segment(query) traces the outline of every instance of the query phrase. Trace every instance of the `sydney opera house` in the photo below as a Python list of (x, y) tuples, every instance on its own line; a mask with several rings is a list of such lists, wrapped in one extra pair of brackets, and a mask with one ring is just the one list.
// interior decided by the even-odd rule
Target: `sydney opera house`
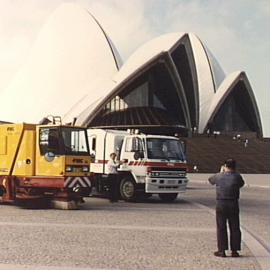
[(65, 4), (55, 11), (41, 31), (28, 61), (5, 91), (0, 92), (1, 101), (5, 108), (1, 110), (0, 119), (4, 121), (21, 122), (38, 122), (46, 115), (61, 115), (64, 122), (93, 127), (125, 129), (130, 128), (138, 128), (144, 132), (173, 134), (178, 133), (186, 135), (194, 129), (199, 133), (205, 133), (209, 128), (223, 132), (255, 132), (258, 136), (262, 136), (262, 128), (260, 116), (255, 97), (247, 76), (244, 71), (237, 71), (226, 75), (222, 68), (206, 46), (195, 34), (182, 32), (164, 34), (139, 47), (123, 64), (119, 53), (101, 25), (88, 11), (71, 4)]

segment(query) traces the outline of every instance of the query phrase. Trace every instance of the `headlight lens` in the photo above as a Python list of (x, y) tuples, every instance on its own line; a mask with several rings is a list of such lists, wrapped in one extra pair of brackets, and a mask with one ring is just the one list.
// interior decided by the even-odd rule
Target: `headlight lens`
[(72, 172), (72, 167), (70, 166), (66, 166), (66, 172)]
[(157, 177), (160, 176), (160, 173), (158, 172), (152, 172), (149, 174), (153, 177)]
[(89, 172), (89, 167), (87, 166), (83, 166), (82, 171), (85, 172)]

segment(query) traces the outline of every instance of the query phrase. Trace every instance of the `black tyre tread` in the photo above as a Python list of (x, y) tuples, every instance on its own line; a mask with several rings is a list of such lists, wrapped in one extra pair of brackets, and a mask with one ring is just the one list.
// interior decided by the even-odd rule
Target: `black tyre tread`
[[(137, 201), (136, 200), (137, 198), (136, 185), (135, 181), (130, 177), (126, 177), (121, 180), (119, 189), (121, 198), (126, 201), (131, 202)], [(126, 183), (128, 181), (130, 181), (134, 186), (134, 192), (133, 196), (129, 197), (131, 198), (126, 197), (124, 193), (123, 192), (122, 188), (125, 182)]]

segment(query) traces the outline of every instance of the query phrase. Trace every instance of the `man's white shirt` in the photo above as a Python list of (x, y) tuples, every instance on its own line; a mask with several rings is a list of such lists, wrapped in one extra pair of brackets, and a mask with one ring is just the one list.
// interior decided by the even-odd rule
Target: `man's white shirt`
[(111, 159), (110, 159), (107, 164), (108, 175), (109, 174), (118, 174), (117, 167), (118, 169), (119, 163), (115, 161), (114, 161)]

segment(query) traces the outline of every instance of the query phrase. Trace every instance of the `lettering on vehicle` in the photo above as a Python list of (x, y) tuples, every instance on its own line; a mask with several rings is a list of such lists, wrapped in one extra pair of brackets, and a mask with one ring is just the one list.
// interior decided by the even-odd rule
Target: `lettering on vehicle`
[(74, 163), (83, 163), (83, 159), (79, 159), (75, 158), (72, 160)]
[(7, 131), (14, 131), (14, 127), (7, 127)]

